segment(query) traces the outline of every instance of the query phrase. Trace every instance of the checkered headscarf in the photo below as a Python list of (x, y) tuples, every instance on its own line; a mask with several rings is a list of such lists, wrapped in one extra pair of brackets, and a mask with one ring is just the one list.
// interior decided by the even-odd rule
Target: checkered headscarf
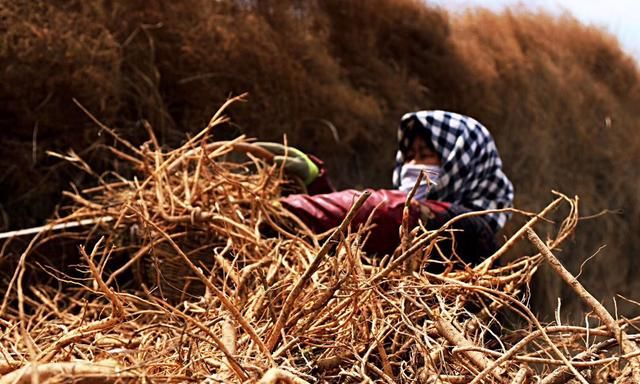
[[(481, 124), (472, 118), (454, 113), (442, 111), (420, 111), (406, 114), (402, 117), (398, 133), (399, 147), (396, 158), (396, 164), (393, 175), (393, 183), (396, 188), (400, 185), (400, 171), (404, 162), (404, 155), (411, 145), (415, 137), (419, 135), (425, 138), (433, 147), (440, 157), (442, 173), (437, 184), (429, 191), (428, 198), (462, 205), (470, 209), (484, 210), (511, 207), (514, 195), (513, 185), (502, 170), (502, 163), (495, 144), (488, 130)], [(504, 226), (510, 214), (498, 213), (487, 216), (496, 230)]]

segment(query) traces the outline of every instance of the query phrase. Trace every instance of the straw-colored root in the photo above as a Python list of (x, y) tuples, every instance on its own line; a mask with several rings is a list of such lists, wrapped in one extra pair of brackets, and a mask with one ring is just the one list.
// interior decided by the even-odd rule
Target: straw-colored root
[[(436, 231), (402, 228), (402, 242), (394, 256), (380, 259), (362, 251), (366, 228), (354, 228), (349, 222), (367, 196), (363, 193), (341, 225), (329, 234), (315, 235), (278, 203), (286, 183), (281, 171), (243, 137), (228, 142), (208, 142), (209, 130), (224, 119), (219, 113), (205, 130), (174, 151), (162, 151), (154, 137), (139, 149), (118, 137), (119, 149), (112, 152), (122, 161), (129, 161), (136, 177), (117, 176), (94, 188), (68, 194), (72, 201), (59, 223), (82, 222), (78, 227), (58, 226), (62, 232), (38, 234), (21, 254), (18, 269), (4, 289), (0, 317), (0, 384), (43, 381), (60, 377), (107, 382), (124, 381), (303, 383), (311, 382), (530, 383), (560, 384), (570, 380), (603, 383), (602, 377), (638, 376), (635, 320), (615, 320), (560, 264), (552, 252), (573, 233), (578, 219), (577, 200), (561, 195), (537, 215), (515, 211), (531, 218), (494, 256), (475, 268), (438, 255), (438, 245), (452, 223), (474, 213), (459, 216)], [(527, 286), (540, 263), (549, 262), (593, 309), (603, 326), (543, 325), (525, 304)], [(81, 242), (80, 257), (68, 271), (44, 270), (57, 278), (57, 284), (43, 284), (26, 276), (37, 272), (31, 257), (41, 244), (65, 237)], [(569, 214), (545, 245), (532, 230), (559, 205), (569, 206)], [(527, 232), (541, 254), (523, 257), (500, 266), (496, 262)], [(445, 273), (429, 273), (430, 264), (444, 263)], [(229, 161), (230, 153), (240, 150), (248, 154), (240, 160)], [(519, 318), (516, 327), (505, 321), (501, 314)]]

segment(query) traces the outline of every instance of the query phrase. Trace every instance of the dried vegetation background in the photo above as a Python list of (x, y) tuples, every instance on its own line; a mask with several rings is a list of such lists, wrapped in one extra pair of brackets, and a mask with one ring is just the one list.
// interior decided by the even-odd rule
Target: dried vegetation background
[[(322, 157), (340, 186), (389, 187), (393, 159), (395, 130), (399, 116), (407, 111), (431, 108), (450, 109), (473, 116), (489, 127), (497, 140), (508, 174), (516, 184), (518, 208), (537, 211), (549, 201), (551, 188), (579, 196), (583, 216), (609, 208), (623, 213), (579, 223), (575, 242), (565, 244), (561, 258), (573, 272), (604, 243), (608, 245), (585, 267), (581, 280), (602, 299), (618, 293), (632, 297), (639, 288), (634, 278), (640, 246), (636, 236), (640, 227), (639, 180), (634, 165), (640, 161), (640, 139), (636, 133), (640, 114), (640, 78), (636, 63), (623, 52), (615, 39), (600, 30), (584, 26), (568, 16), (559, 18), (519, 11), (496, 14), (484, 10), (454, 16), (416, 0), (292, 1), (195, 1), (183, 2), (113, 1), (0, 1), (0, 139), (0, 199), (3, 229), (35, 225), (51, 215), (60, 199), (59, 191), (71, 183), (82, 185), (95, 182), (68, 165), (45, 155), (46, 150), (65, 152), (71, 147), (97, 170), (113, 169), (126, 174), (126, 165), (105, 158), (104, 144), (112, 144), (71, 98), (136, 144), (145, 139), (144, 119), (153, 126), (162, 144), (176, 148), (188, 132), (198, 132), (228, 96), (249, 91), (249, 100), (228, 110), (232, 122), (216, 129), (217, 140), (245, 134), (265, 140), (280, 140), (285, 132), (289, 143)], [(564, 297), (563, 317), (579, 306), (557, 280), (545, 281), (532, 299), (541, 310), (555, 307), (558, 294)], [(634, 308), (619, 300), (617, 309), (626, 313)], [(2, 265), (11, 265), (11, 255), (5, 255)], [(511, 232), (523, 223), (514, 221)]]

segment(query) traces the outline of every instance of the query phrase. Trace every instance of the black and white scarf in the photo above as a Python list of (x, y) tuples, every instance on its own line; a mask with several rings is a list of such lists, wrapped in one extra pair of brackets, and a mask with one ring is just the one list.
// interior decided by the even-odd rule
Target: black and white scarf
[[(514, 192), (512, 184), (502, 170), (502, 163), (492, 136), (484, 126), (472, 118), (454, 113), (442, 111), (420, 111), (413, 113), (407, 113), (402, 117), (398, 133), (399, 148), (396, 157), (396, 164), (393, 175), (393, 183), (396, 188), (400, 185), (400, 173), (404, 160), (404, 155), (411, 145), (416, 135), (420, 135), (432, 143), (441, 160), (442, 172), (438, 183), (429, 191), (427, 198), (461, 205), (470, 209), (485, 210), (512, 207)], [(510, 215), (506, 213), (494, 213), (487, 216), (495, 230), (502, 228)]]

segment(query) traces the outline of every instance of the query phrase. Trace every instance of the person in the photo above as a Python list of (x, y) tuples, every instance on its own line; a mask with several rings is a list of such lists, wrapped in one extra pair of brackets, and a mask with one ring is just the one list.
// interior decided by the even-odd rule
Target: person
[[(405, 114), (400, 121), (396, 162), (393, 174), (393, 189), (369, 189), (371, 195), (350, 223), (356, 229), (371, 217), (372, 230), (362, 248), (368, 253), (385, 254), (392, 253), (400, 243), (399, 229), (402, 223), (403, 211), (408, 194), (416, 184), (419, 173), (424, 172), (428, 175), (417, 187), (410, 205), (409, 226), (415, 227), (420, 219), (429, 231), (437, 229), (456, 216), (469, 212), (512, 207), (514, 192), (512, 184), (502, 169), (502, 163), (492, 136), (482, 124), (470, 117), (446, 111), (420, 111)], [(361, 192), (354, 189), (335, 191), (329, 179), (323, 162), (294, 148), (285, 148), (273, 143), (256, 143), (276, 155), (276, 161), (283, 165), (286, 172), (297, 175), (307, 186), (308, 192), (281, 197), (281, 204), (300, 219), (314, 232), (321, 233), (338, 226)], [(497, 250), (497, 233), (505, 224), (509, 217), (507, 212), (494, 212), (462, 219), (452, 224), (451, 238), (439, 243), (440, 248), (467, 263), (476, 264)]]

